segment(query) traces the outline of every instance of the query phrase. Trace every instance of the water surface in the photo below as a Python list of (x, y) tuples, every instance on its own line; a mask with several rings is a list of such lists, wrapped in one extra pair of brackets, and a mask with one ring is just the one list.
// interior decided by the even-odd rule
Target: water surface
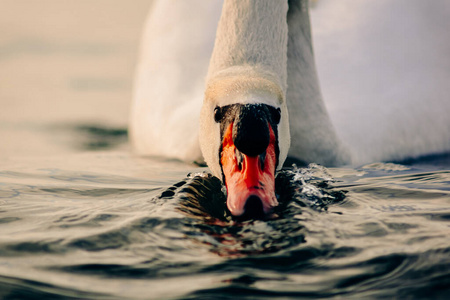
[[(354, 169), (346, 168), (326, 169), (315, 165), (283, 171), (281, 175), (287, 177), (278, 181), (277, 193), (285, 200), (275, 219), (240, 221), (233, 220), (224, 208), (224, 197), (220, 182), (208, 174), (206, 169), (175, 162), (137, 158), (121, 151), (104, 151), (51, 159), (43, 162), (47, 167), (10, 165), (0, 173), (0, 222), (2, 229), (0, 249), (0, 287), (2, 298), (43, 298), (213, 299), (286, 299), (342, 296), (346, 298), (445, 298), (450, 291), (449, 191), (450, 173), (447, 167), (419, 164), (407, 165), (380, 163)], [(76, 161), (75, 166), (67, 162), (67, 158)]]

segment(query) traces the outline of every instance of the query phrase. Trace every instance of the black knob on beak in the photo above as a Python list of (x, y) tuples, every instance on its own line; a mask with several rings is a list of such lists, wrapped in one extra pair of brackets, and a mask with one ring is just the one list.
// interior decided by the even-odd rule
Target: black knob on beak
[(233, 141), (238, 150), (249, 156), (256, 156), (265, 152), (270, 142), (270, 136), (268, 114), (267, 110), (263, 105), (257, 104), (248, 104), (240, 107), (240, 111), (236, 115), (233, 131)]

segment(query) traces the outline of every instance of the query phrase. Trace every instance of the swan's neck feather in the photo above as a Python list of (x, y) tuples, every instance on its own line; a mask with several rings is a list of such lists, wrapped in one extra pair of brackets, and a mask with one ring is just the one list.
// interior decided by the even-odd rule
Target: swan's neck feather
[(288, 87), (286, 95), (290, 118), (291, 147), (289, 151), (289, 155), (300, 159), (306, 162), (315, 162), (329, 166), (346, 164), (350, 161), (350, 157), (337, 136), (330, 120), (322, 98), (315, 65), (308, 8), (308, 0), (290, 0), (287, 19), (289, 34), (287, 55), (288, 59), (287, 69), (288, 79)]
[(226, 0), (223, 6), (221, 18), (219, 22), (214, 49), (211, 59), (207, 79), (208, 84), (218, 77), (241, 75), (248, 77), (262, 77), (270, 80), (280, 87), (285, 95), (287, 76), (286, 68), (287, 56), (287, 42), (288, 30), (286, 20), (287, 8), (287, 1), (281, 0)]
[(257, 73), (253, 68), (243, 67), (233, 67), (228, 69), (223, 72), (219, 72), (215, 78), (209, 82), (208, 86), (205, 92), (205, 101), (214, 101), (221, 106), (233, 104), (237, 102), (244, 104), (249, 104), (262, 103), (278, 107), (284, 102), (284, 93), (280, 86), (275, 84), (272, 76), (265, 77), (262, 73)]

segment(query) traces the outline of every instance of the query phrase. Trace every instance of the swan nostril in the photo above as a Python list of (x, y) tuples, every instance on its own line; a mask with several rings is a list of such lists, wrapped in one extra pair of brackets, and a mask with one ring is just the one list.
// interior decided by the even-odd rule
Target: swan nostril
[(243, 219), (264, 219), (265, 215), (263, 207), (262, 201), (259, 197), (255, 195), (251, 195), (247, 200), (245, 205), (244, 208), (244, 213), (242, 216)]
[(235, 149), (235, 153), (236, 161), (239, 171), (243, 170), (242, 169), (243, 158), (244, 158), (242, 153), (236, 148)]
[(259, 155), (259, 159), (260, 165), (261, 170), (264, 170), (265, 166), (265, 162), (266, 156), (267, 151), (264, 151), (263, 153)]

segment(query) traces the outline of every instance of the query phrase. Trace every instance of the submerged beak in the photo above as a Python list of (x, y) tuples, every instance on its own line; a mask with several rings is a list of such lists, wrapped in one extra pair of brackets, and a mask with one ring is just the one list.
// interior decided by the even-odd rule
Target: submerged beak
[(221, 161), (224, 178), (227, 190), (227, 207), (234, 216), (245, 216), (261, 218), (270, 213), (278, 204), (275, 194), (275, 172), (277, 160), (276, 153), (276, 138), (273, 130), (270, 124), (268, 124), (270, 135), (269, 145), (263, 153), (253, 156), (247, 155), (238, 150), (233, 140), (233, 122), (231, 122), (225, 132), (223, 139)]

